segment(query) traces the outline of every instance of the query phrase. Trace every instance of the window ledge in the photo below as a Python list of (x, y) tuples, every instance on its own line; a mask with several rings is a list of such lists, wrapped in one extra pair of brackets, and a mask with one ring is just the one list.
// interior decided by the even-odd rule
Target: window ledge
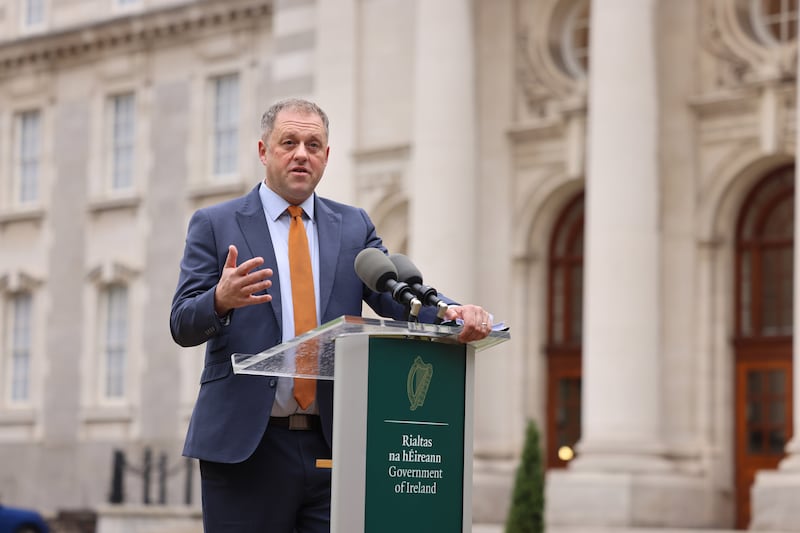
[(89, 204), (89, 210), (94, 213), (98, 213), (112, 210), (137, 208), (141, 202), (140, 196), (136, 195), (130, 195), (132, 196), (114, 197), (100, 197), (92, 199)]
[(0, 212), (0, 225), (22, 222), (39, 222), (44, 218), (45, 212), (43, 208), (37, 206), (33, 208), (15, 208)]
[(0, 412), (0, 426), (29, 426), (35, 424), (35, 411), (31, 408), (20, 408), (16, 409), (6, 409)]
[(108, 423), (126, 423), (131, 422), (133, 417), (129, 406), (108, 406), (106, 407), (91, 407), (83, 409), (80, 416), (81, 421), (85, 423), (97, 423), (101, 424)]
[(247, 190), (247, 186), (239, 181), (226, 181), (223, 182), (196, 184), (191, 187), (188, 192), (189, 198), (193, 200), (202, 200), (210, 197), (232, 195), (239, 195)]

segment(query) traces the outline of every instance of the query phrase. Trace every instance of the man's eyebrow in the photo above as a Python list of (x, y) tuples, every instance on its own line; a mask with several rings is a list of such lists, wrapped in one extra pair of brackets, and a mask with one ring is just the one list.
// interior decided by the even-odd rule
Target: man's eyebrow
[(294, 136), (294, 137), (306, 135), (311, 138), (315, 138), (320, 139), (324, 138), (324, 135), (317, 133), (311, 133), (305, 134), (299, 130), (293, 129), (286, 129), (281, 131), (279, 136), (282, 138), (285, 137), (289, 137)]

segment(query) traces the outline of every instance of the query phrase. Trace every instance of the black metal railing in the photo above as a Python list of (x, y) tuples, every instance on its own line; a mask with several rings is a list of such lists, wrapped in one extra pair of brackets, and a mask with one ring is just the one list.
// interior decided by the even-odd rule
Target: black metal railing
[[(145, 447), (143, 451), (143, 458), (140, 466), (135, 465), (128, 460), (124, 451), (117, 449), (113, 450), (112, 457), (112, 467), (111, 488), (109, 496), (109, 504), (123, 504), (126, 499), (125, 494), (126, 476), (132, 475), (141, 480), (142, 504), (149, 505), (155, 503), (166, 506), (167, 500), (167, 486), (170, 479), (182, 474), (184, 475), (183, 493), (183, 503), (189, 507), (192, 503), (192, 499), (194, 468), (194, 460), (190, 458), (183, 458), (171, 466), (168, 462), (167, 454), (163, 452), (159, 454), (158, 460), (154, 465), (153, 452), (150, 447)], [(157, 492), (157, 502), (153, 501), (151, 491), (155, 481)]]

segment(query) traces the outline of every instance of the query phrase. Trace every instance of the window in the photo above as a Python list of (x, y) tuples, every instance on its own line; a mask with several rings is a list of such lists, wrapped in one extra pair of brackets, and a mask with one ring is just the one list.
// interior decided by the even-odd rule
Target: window
[(590, 0), (565, 1), (565, 0), (554, 13), (551, 38), (551, 53), (556, 62), (566, 74), (573, 78), (580, 79), (585, 78), (588, 72), (589, 65), (590, 23)]
[(135, 152), (135, 98), (133, 93), (111, 96), (109, 106), (111, 115), (110, 180), (110, 186), (113, 191), (127, 190), (131, 188), (133, 184)]
[(214, 97), (213, 110), (212, 138), (213, 176), (219, 176), (235, 173), (237, 169), (239, 102), (239, 79), (237, 74), (216, 77), (213, 81), (213, 93)]
[(17, 177), (14, 198), (16, 204), (29, 204), (37, 202), (39, 194), (40, 154), (41, 120), (39, 111), (28, 111), (19, 114), (16, 121), (17, 127), (16, 157), (17, 161), (16, 170)]
[(757, 186), (748, 197), (739, 222), (737, 245), (738, 290), (738, 334), (740, 338), (774, 337), (791, 335), (793, 327), (793, 261), (794, 167), (787, 167), (776, 172)]
[(32, 333), (32, 297), (30, 293), (23, 292), (12, 295), (9, 301), (8, 312), (9, 321), (8, 326), (8, 339), (10, 356), (6, 362), (7, 373), (8, 399), (10, 403), (24, 403), (30, 400), (30, 393), (29, 389)]
[(557, 220), (551, 240), (549, 266), (548, 311), (548, 341), (546, 349), (548, 382), (547, 401), (547, 464), (549, 468), (563, 467), (574, 458), (576, 444), (580, 437), (581, 419), (583, 283), (584, 196), (582, 192), (569, 201)]
[(550, 268), (550, 324), (549, 337), (552, 344), (563, 346), (580, 345), (582, 337), (583, 253), (583, 205), (584, 201), (582, 195), (573, 201), (560, 220), (551, 245)]
[(745, 529), (750, 522), (751, 488), (757, 472), (775, 468), (784, 457), (785, 446), (793, 434), (793, 362), (792, 351), (793, 337), (794, 171), (794, 165), (779, 168), (766, 175), (750, 192), (743, 203), (736, 232), (735, 268), (736, 320), (733, 344), (735, 359), (735, 462), (737, 527)]
[(128, 327), (128, 291), (125, 285), (114, 284), (107, 287), (103, 293), (105, 325), (101, 333), (105, 336), (102, 340), (103, 349), (102, 353), (105, 370), (103, 391), (106, 398), (124, 398), (126, 392), (125, 388)]
[(24, 4), (23, 21), (25, 27), (33, 27), (41, 25), (44, 23), (44, 0), (25, 0)]
[(750, 0), (750, 17), (757, 37), (764, 43), (770, 45), (790, 43), (796, 39), (798, 15), (797, 0)]

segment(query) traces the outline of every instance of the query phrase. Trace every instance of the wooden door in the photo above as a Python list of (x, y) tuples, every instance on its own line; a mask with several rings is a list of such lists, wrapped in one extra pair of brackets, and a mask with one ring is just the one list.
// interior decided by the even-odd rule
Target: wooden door
[(551, 240), (548, 279), (548, 342), (546, 347), (547, 365), (547, 405), (546, 452), (548, 468), (564, 467), (574, 457), (576, 444), (580, 438), (581, 420), (582, 337), (584, 197), (582, 191), (568, 202), (556, 222)]
[(758, 345), (740, 346), (737, 351), (735, 395), (736, 401), (736, 419), (735, 423), (736, 445), (736, 527), (745, 530), (749, 524), (751, 516), (750, 493), (757, 471), (776, 468), (785, 455), (784, 449), (793, 432), (792, 421), (792, 376), (791, 343), (777, 342), (770, 345)]
[(735, 393), (735, 466), (736, 524), (739, 529), (748, 527), (751, 516), (750, 492), (758, 470), (774, 469), (784, 456), (785, 445), (792, 436), (792, 386), (793, 292), (794, 275), (793, 256), (794, 216), (794, 166), (790, 165), (778, 169), (765, 176), (747, 196), (739, 216), (736, 247), (736, 332), (734, 341), (735, 363), (734, 389)]

